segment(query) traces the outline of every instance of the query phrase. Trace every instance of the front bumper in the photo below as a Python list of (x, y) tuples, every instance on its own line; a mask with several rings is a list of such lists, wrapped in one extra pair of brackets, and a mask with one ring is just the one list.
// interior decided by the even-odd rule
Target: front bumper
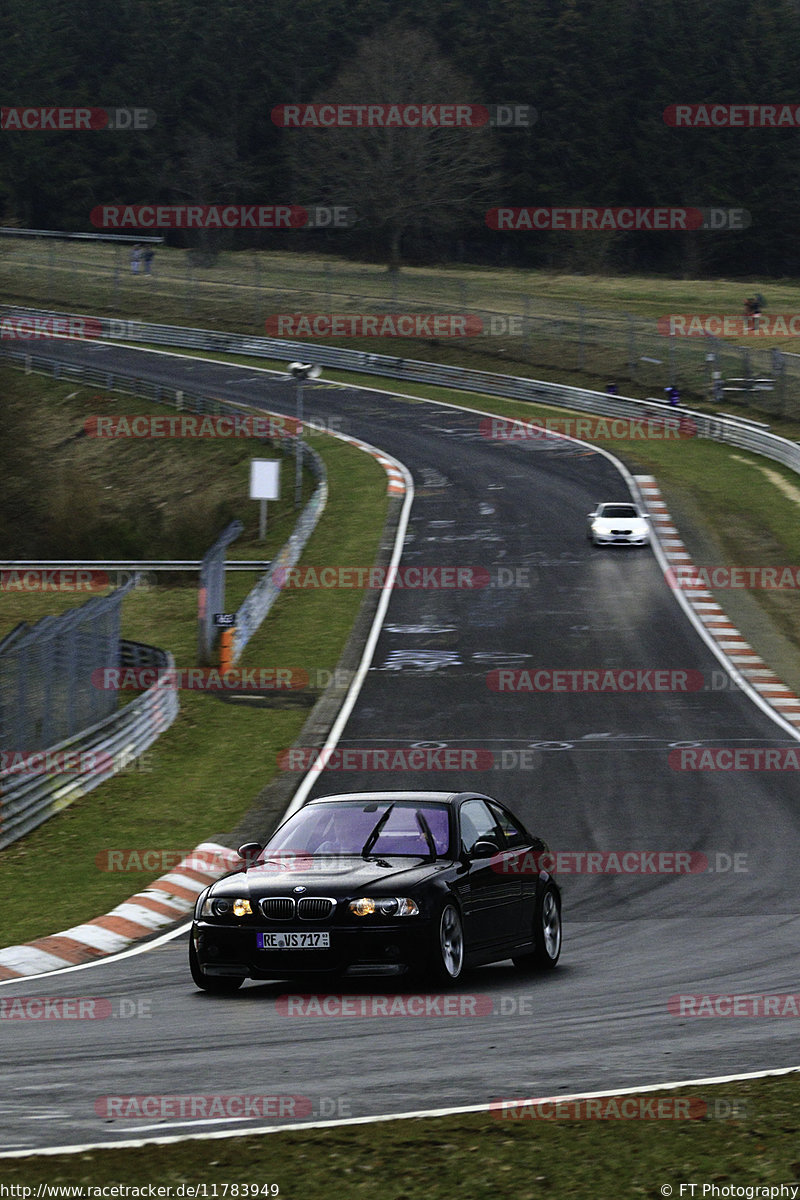
[[(342, 973), (387, 974), (422, 967), (426, 961), (430, 944), (430, 920), (414, 916), (392, 924), (385, 922), (370, 924), (368, 928), (330, 924), (286, 923), (266, 925), (260, 922), (233, 925), (219, 922), (195, 921), (191, 933), (201, 971), (212, 976), (229, 975), (257, 979), (280, 979), (295, 976), (309, 976)], [(257, 933), (285, 932), (329, 932), (330, 949), (262, 950), (257, 947)]]
[(619, 545), (642, 546), (649, 544), (649, 535), (618, 535), (602, 534), (594, 532), (591, 534), (596, 545)]

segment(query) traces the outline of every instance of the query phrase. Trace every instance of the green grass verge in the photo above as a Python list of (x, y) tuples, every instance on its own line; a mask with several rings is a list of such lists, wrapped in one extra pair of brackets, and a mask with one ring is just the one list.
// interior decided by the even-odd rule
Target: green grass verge
[(451, 1200), (456, 1194), (478, 1200), (513, 1197), (517, 1200), (616, 1200), (621, 1197), (691, 1196), (680, 1184), (752, 1187), (799, 1183), (800, 1104), (796, 1076), (647, 1094), (654, 1098), (705, 1099), (715, 1112), (738, 1111), (739, 1119), (635, 1119), (621, 1120), (505, 1119), (483, 1114), (292, 1132), (131, 1149), (102, 1149), (71, 1155), (3, 1160), (3, 1182), (35, 1187), (39, 1183), (93, 1186), (112, 1184), (207, 1185), (207, 1196), (223, 1195), (223, 1185), (240, 1185), (239, 1195), (247, 1194), (241, 1185), (278, 1186), (280, 1200), (329, 1200), (334, 1197), (392, 1200)]
[[(394, 276), (380, 265), (359, 263), (335, 256), (285, 251), (226, 251), (210, 265), (191, 265), (192, 252), (159, 247), (153, 277), (130, 275), (127, 246), (4, 239), (0, 245), (0, 287), (9, 302), (247, 333), (263, 333), (265, 317), (279, 313), (432, 311), (460, 314), (472, 312), (531, 318), (526, 334), (493, 328), (490, 335), (457, 340), (429, 337), (389, 341), (403, 356), (521, 374), (544, 374), (553, 381), (586, 385), (590, 374), (624, 383), (628, 393), (641, 397), (658, 392), (667, 383), (666, 339), (642, 322), (672, 313), (725, 313), (741, 316), (745, 294), (767, 289), (767, 314), (800, 312), (800, 285), (788, 279), (752, 284), (737, 279), (681, 280), (644, 276), (563, 275), (551, 271), (444, 264), (404, 268)], [(675, 365), (685, 397), (695, 403), (708, 393), (705, 347), (699, 338), (678, 338)], [(726, 378), (744, 374), (737, 338), (726, 338), (720, 366)], [(795, 381), (791, 379), (785, 399), (777, 393), (753, 396), (765, 413), (797, 405)], [(758, 336), (743, 341), (758, 353), (775, 347), (795, 352), (799, 339)], [(386, 352), (387, 339), (331, 339), (325, 343), (373, 353)], [(759, 353), (752, 370), (769, 371), (766, 358)], [(633, 342), (631, 318), (639, 323)]]
[[(243, 709), (206, 693), (182, 692), (180, 716), (140, 761), (0, 853), (0, 901), (7, 909), (0, 940), (6, 946), (61, 930), (91, 918), (128, 898), (161, 872), (110, 872), (99, 868), (110, 848), (190, 849), (212, 834), (232, 830), (260, 790), (277, 772), (277, 753), (294, 742), (310, 710), (306, 707)], [(247, 499), (247, 463), (254, 450), (249, 445), (174, 443), (92, 445), (92, 484), (103, 489), (113, 479), (123, 492), (134, 485), (142, 451), (167, 490), (181, 457), (194, 478), (213, 485), (247, 524), (235, 553), (248, 558), (270, 557), (290, 534), (296, 516), (291, 502), (275, 503), (266, 547), (257, 541), (257, 505)], [(310, 565), (373, 563), (387, 511), (385, 470), (371, 456), (335, 439), (318, 435), (314, 443), (325, 459), (329, 476), (329, 502), (302, 559)], [(352, 589), (286, 591), (246, 649), (239, 666), (333, 671), (355, 618), (364, 592)], [(196, 665), (196, 581), (190, 586), (160, 586), (132, 593), (123, 604), (123, 637), (172, 650), (179, 668)], [(30, 405), (39, 407), (43, 426), (59, 409), (65, 428), (73, 428), (85, 412), (86, 389), (66, 398), (64, 385), (20, 375), (15, 384), (29, 389)], [(74, 607), (83, 598), (72, 595), (0, 592), (0, 634), (22, 621)], [(37, 891), (43, 863), (47, 863), (48, 881), (61, 898), (57, 918), (13, 904), (13, 897)], [(225, 605), (234, 607), (254, 578), (236, 574), (229, 585)], [(123, 397), (116, 405), (118, 411), (166, 411)], [(63, 430), (58, 421), (52, 436), (60, 438)], [(207, 545), (219, 531), (213, 526)]]
[(172, 315), (185, 324), (186, 308), (237, 323), (263, 321), (263, 297), (270, 303), (293, 297), (292, 313), (316, 309), (323, 300), (328, 312), (332, 304), (359, 296), (388, 304), (393, 300), (452, 305), (502, 313), (522, 313), (526, 296), (547, 300), (553, 312), (576, 306), (655, 317), (670, 311), (714, 312), (731, 311), (740, 316), (745, 295), (764, 288), (771, 312), (794, 312), (800, 303), (800, 282), (789, 278), (751, 284), (740, 279), (671, 279), (663, 276), (568, 274), (539, 269), (437, 263), (431, 266), (404, 266), (395, 280), (384, 265), (358, 262), (331, 254), (285, 251), (223, 251), (210, 265), (191, 264), (186, 250), (157, 246), (152, 278), (130, 275), (127, 247), (121, 245), (4, 238), (0, 248), (0, 282), (11, 303), (69, 304), (72, 311), (105, 311), (113, 306), (116, 314), (155, 320), (172, 305)]

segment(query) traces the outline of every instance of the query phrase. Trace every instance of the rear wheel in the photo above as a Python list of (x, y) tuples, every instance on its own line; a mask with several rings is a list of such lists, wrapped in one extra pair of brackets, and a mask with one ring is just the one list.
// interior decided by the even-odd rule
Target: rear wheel
[(197, 987), (210, 993), (231, 993), (237, 991), (245, 980), (238, 976), (210, 976), (201, 969), (193, 941), (190, 941), (189, 960), (191, 975)]
[(536, 905), (533, 934), (534, 948), (532, 952), (524, 955), (514, 956), (512, 960), (517, 968), (524, 971), (534, 971), (551, 969), (556, 966), (560, 955), (562, 939), (561, 914), (557, 890), (553, 884), (548, 883)]

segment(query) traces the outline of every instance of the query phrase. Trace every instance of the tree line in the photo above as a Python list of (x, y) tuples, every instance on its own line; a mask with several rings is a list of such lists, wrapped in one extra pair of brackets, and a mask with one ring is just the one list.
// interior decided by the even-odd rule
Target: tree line
[[(0, 18), (0, 72), (3, 108), (33, 106), (141, 107), (157, 114), (153, 128), (139, 131), (0, 131), (0, 224), (35, 228), (91, 231), (89, 214), (98, 204), (333, 203), (354, 205), (359, 218), (350, 229), (309, 231), (171, 232), (169, 242), (187, 245), (318, 249), (397, 263), (453, 260), (601, 273), (627, 271), (779, 277), (799, 273), (797, 226), (800, 176), (800, 10), (794, 0), (486, 0), (478, 7), (469, 0), (219, 0), (211, 9), (204, 0), (7, 0)], [(287, 130), (270, 117), (275, 106), (320, 101), (528, 104), (539, 114), (534, 124), (516, 128)], [(487, 227), (486, 211), (497, 206), (599, 206), (744, 208), (751, 216), (750, 228), (731, 232), (500, 231)], [(797, 128), (679, 128), (663, 119), (672, 104), (781, 104), (797, 116)]]

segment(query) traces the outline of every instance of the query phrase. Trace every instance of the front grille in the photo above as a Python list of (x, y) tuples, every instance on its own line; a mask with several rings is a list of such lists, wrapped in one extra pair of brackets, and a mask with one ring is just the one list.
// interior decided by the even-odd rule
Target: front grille
[(302, 897), (297, 904), (297, 911), (299, 919), (308, 920), (316, 920), (320, 921), (328, 919), (331, 915), (337, 902), (333, 899), (322, 897)]
[(613, 529), (611, 531), (612, 535), (619, 536), (629, 536), (632, 532), (632, 530), (627, 530)]
[(294, 899), (290, 897), (269, 897), (260, 900), (260, 908), (264, 917), (271, 920), (291, 920), (294, 915), (295, 907)]

